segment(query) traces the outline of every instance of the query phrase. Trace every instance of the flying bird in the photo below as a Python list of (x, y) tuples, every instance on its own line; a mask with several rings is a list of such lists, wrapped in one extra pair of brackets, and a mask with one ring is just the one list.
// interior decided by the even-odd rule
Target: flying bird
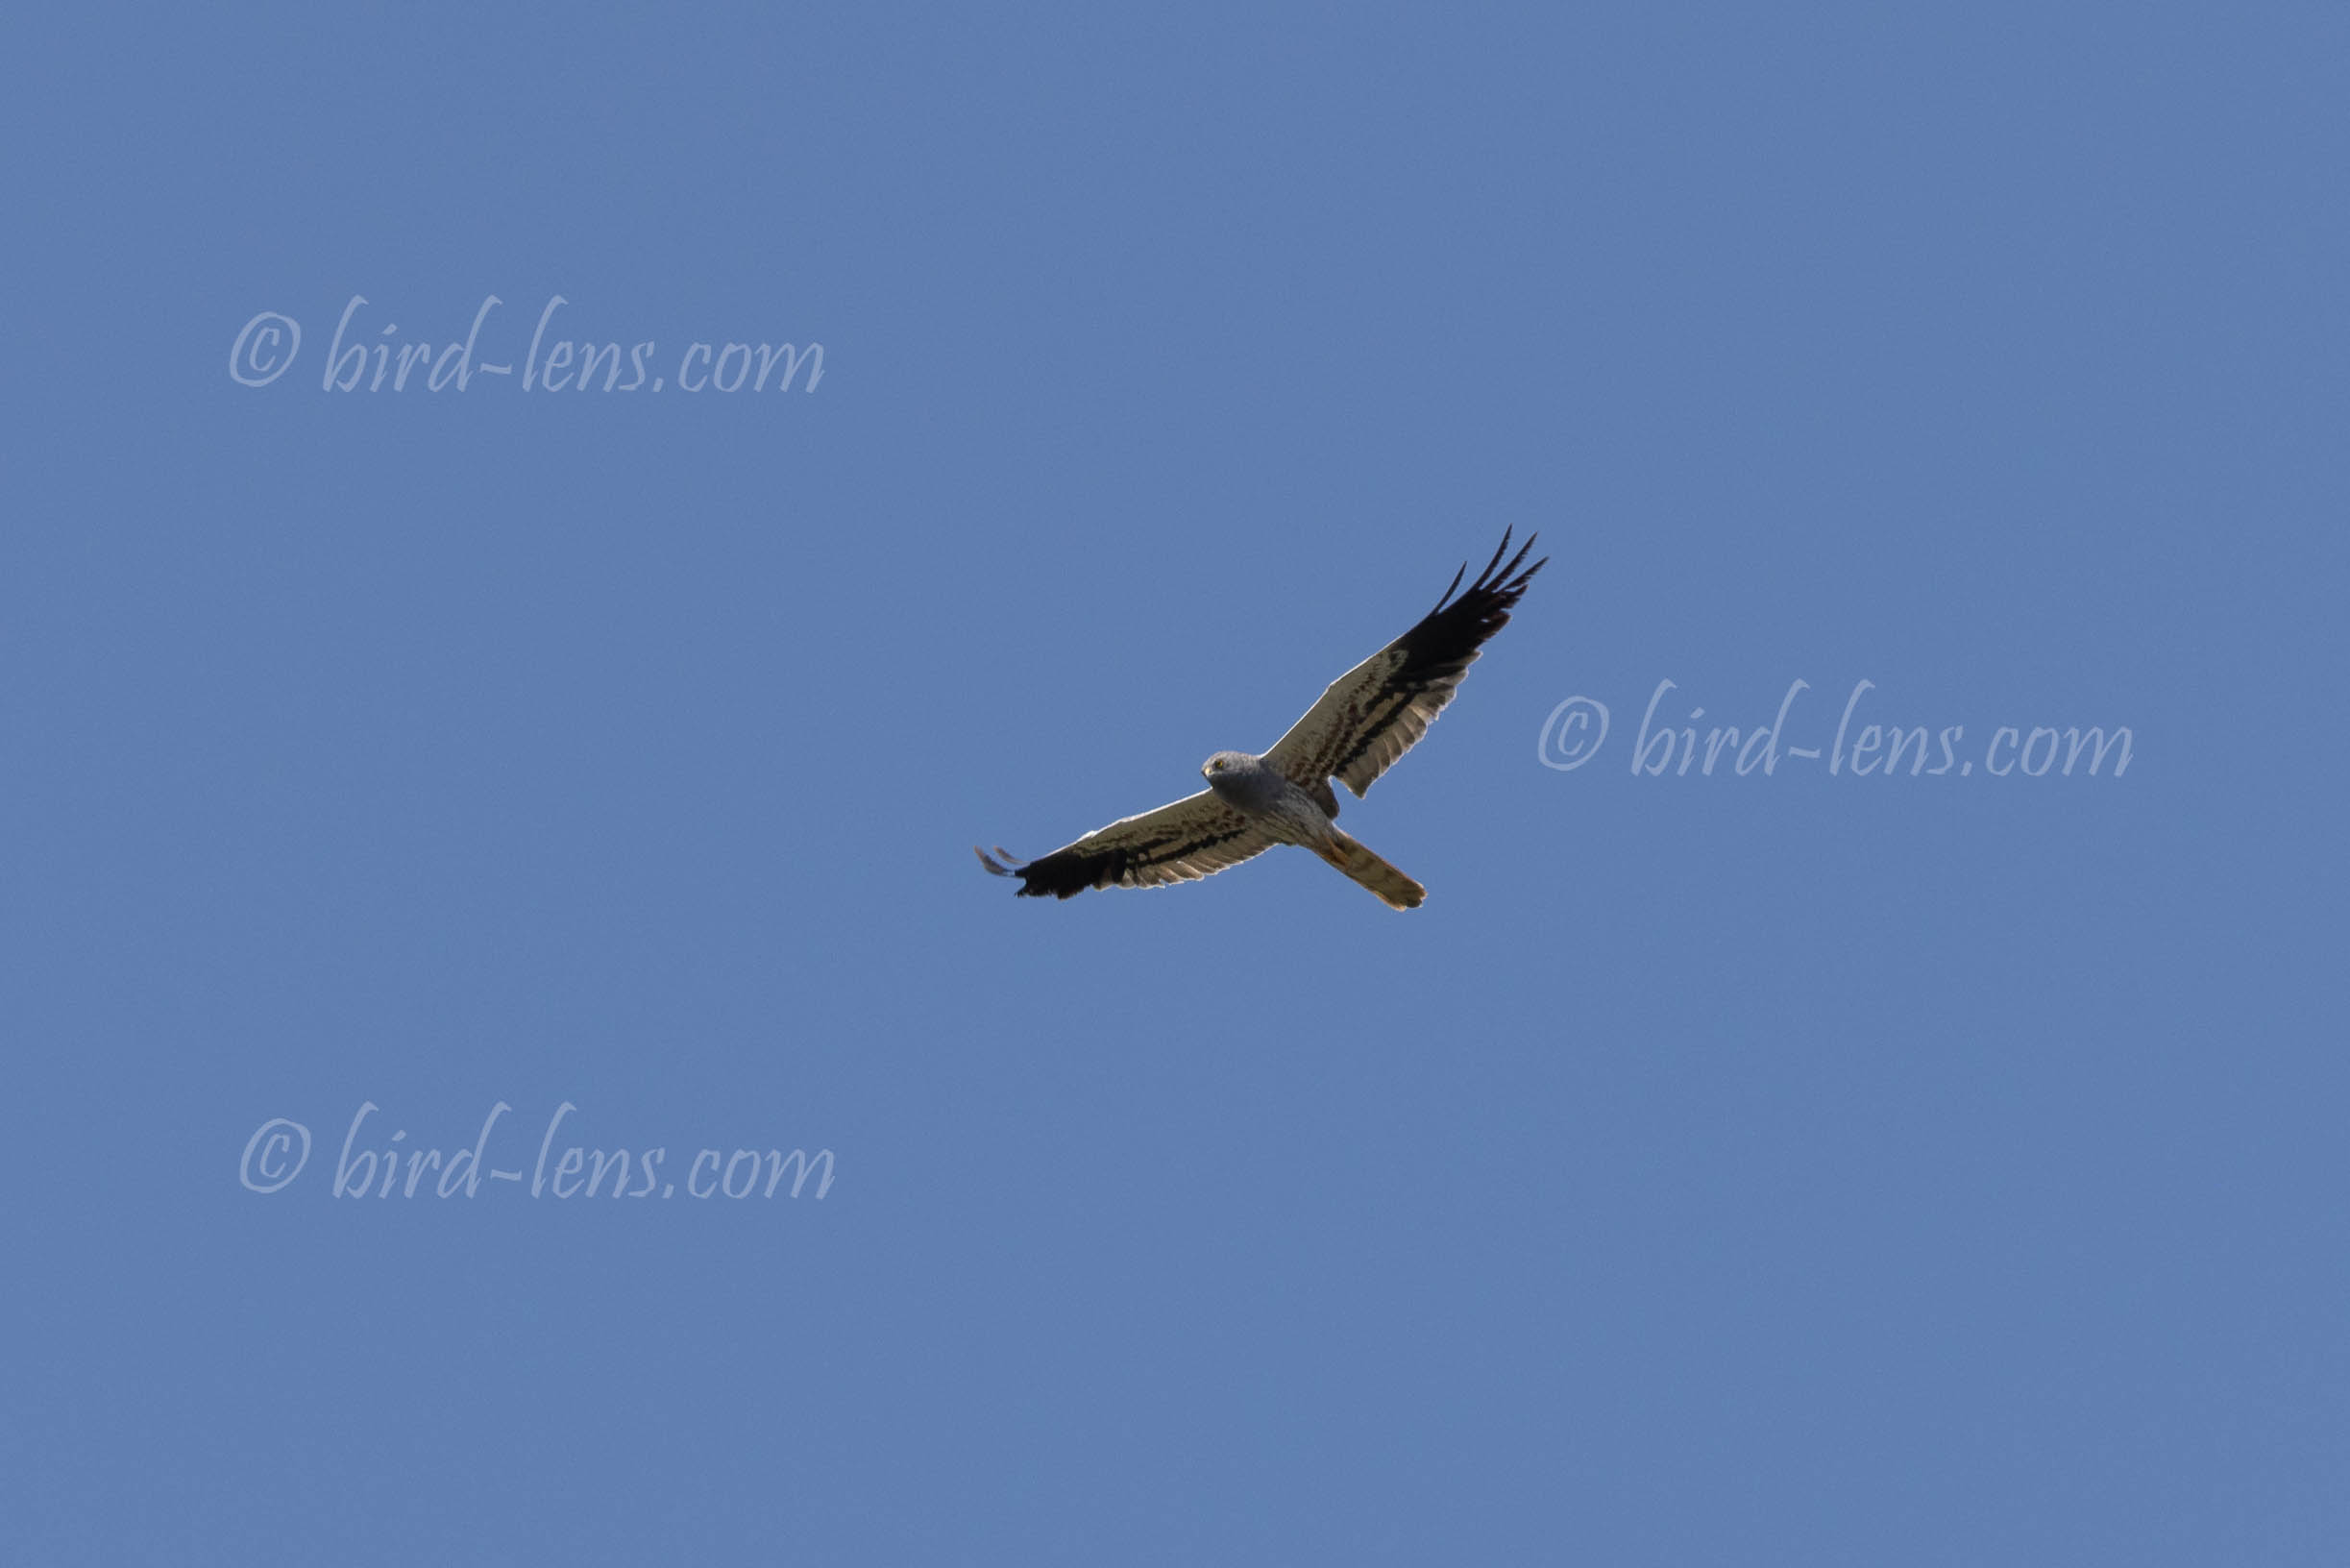
[(1432, 610), (1408, 630), (1330, 685), (1316, 702), (1264, 755), (1217, 751), (1200, 769), (1209, 788), (1155, 810), (1110, 823), (1047, 855), (1026, 863), (1003, 849), (974, 851), (989, 872), (1022, 880), (1016, 895), (1070, 897), (1090, 888), (1161, 886), (1208, 876), (1283, 843), (1304, 846), (1398, 910), (1417, 908), (1426, 889), (1334, 824), (1340, 806), (1331, 781), (1341, 782), (1358, 797), (1426, 733), (1487, 642), (1501, 629), (1545, 558), (1520, 569), (1535, 539), (1532, 534), (1505, 565), (1509, 530), (1490, 563), (1457, 599), (1465, 563)]

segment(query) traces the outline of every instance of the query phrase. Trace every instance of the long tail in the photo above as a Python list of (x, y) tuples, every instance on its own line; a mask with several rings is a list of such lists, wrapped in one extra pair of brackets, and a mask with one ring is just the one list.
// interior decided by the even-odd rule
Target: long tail
[(1314, 846), (1315, 852), (1345, 875), (1372, 892), (1390, 907), (1399, 910), (1416, 908), (1425, 900), (1426, 889), (1342, 830), (1333, 827), (1329, 844)]

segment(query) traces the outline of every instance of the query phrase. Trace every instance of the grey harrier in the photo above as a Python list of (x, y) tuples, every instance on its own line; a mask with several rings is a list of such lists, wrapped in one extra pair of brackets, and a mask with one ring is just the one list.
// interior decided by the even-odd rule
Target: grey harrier
[(1002, 862), (975, 849), (988, 871), (1022, 879), (1016, 894), (1066, 898), (1091, 887), (1152, 887), (1205, 877), (1283, 843), (1305, 846), (1397, 910), (1420, 906), (1426, 889), (1334, 824), (1340, 806), (1330, 781), (1334, 777), (1359, 796), (1421, 737), (1453, 695), (1484, 643), (1501, 629), (1544, 558), (1520, 571), (1534, 535), (1504, 565), (1508, 530), (1491, 562), (1456, 600), (1465, 563), (1434, 608), (1410, 629), (1330, 685), (1309, 712), (1261, 757), (1236, 751), (1217, 751), (1201, 768), (1209, 788), (1153, 811), (1120, 820), (1041, 858), (1025, 863), (998, 847)]

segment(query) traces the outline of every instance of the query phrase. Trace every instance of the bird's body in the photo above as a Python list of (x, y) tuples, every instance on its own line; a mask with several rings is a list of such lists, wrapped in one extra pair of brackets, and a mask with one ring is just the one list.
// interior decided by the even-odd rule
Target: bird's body
[(1290, 822), (1307, 837), (1284, 836), (1279, 842), (1305, 843), (1331, 817), (1292, 781), (1257, 756), (1237, 751), (1220, 751), (1210, 757), (1201, 770), (1212, 792), (1223, 801), (1248, 814)]
[(987, 870), (1022, 879), (1020, 894), (1067, 897), (1091, 887), (1162, 885), (1209, 875), (1281, 843), (1303, 845), (1398, 910), (1417, 907), (1426, 895), (1421, 886), (1337, 827), (1334, 778), (1360, 797), (1379, 775), (1425, 734), (1488, 640), (1502, 627), (1543, 560), (1520, 571), (1533, 536), (1503, 566), (1509, 540), (1507, 531), (1491, 563), (1457, 600), (1465, 565), (1433, 609), (1409, 630), (1332, 684), (1310, 711), (1264, 755), (1218, 751), (1201, 769), (1210, 788), (1156, 810), (1112, 823), (1047, 856), (1026, 863), (998, 848), (1002, 862), (977, 850)]
[(1214, 796), (1259, 824), (1274, 843), (1296, 845), (1310, 849), (1346, 875), (1363, 885), (1395, 909), (1417, 907), (1425, 898), (1425, 889), (1340, 829), (1313, 796), (1261, 758), (1242, 752), (1222, 751), (1211, 757), (1202, 770)]

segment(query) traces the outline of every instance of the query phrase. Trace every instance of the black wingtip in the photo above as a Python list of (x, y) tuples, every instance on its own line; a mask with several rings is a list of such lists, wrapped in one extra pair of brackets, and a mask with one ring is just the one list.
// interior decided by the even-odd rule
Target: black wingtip
[(1440, 611), (1450, 602), (1465, 575), (1466, 565), (1465, 560), (1451, 582), (1430, 613)]
[(1498, 566), (1508, 549), (1513, 527), (1506, 525), (1504, 537), (1487, 566), (1472, 584), (1472, 592), (1488, 585), (1494, 569)]
[[(1506, 584), (1519, 586), (1547, 561), (1547, 556), (1536, 562), (1534, 567), (1521, 573), (1520, 568), (1538, 537), (1538, 531), (1530, 533), (1505, 567), (1502, 567), (1494, 581), (1496, 586)], [(1506, 530), (1503, 548), (1506, 549), (1507, 539)]]
[[(1505, 526), (1503, 540), (1484, 569), (1469, 584), (1464, 600), (1482, 594), (1509, 595), (1522, 591), (1528, 580), (1549, 560), (1546, 556), (1521, 571), (1521, 567), (1539, 536), (1538, 530), (1530, 533), (1505, 566), (1504, 557), (1508, 552), (1515, 526)], [(1452, 606), (1466, 576), (1465, 561), (1430, 614), (1434, 615)]]
[(1504, 538), (1487, 567), (1471, 585), (1471, 593), (1506, 589), (1518, 576), (1520, 568), (1539, 534), (1531, 532), (1520, 546), (1515, 555), (1508, 557), (1506, 565), (1503, 564), (1505, 555), (1508, 552), (1513, 528), (1505, 527)]

